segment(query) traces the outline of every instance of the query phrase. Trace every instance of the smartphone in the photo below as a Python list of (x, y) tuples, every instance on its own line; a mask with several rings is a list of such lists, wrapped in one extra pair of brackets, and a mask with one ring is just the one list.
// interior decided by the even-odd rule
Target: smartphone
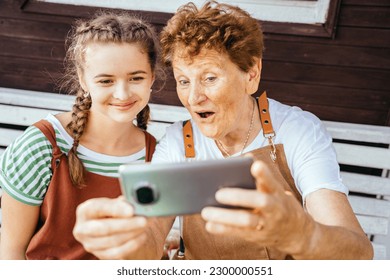
[(203, 208), (207, 206), (223, 206), (216, 201), (215, 194), (218, 189), (228, 187), (234, 187), (255, 189), (255, 181), (250, 172), (250, 168), (254, 160), (249, 157), (236, 157), (218, 160), (209, 160), (192, 162), (170, 163), (146, 163), (128, 164), (120, 166), (119, 171), (119, 178), (122, 192), (127, 199), (134, 207), (136, 215), (151, 216), (161, 216), (182, 215), (200, 213)]

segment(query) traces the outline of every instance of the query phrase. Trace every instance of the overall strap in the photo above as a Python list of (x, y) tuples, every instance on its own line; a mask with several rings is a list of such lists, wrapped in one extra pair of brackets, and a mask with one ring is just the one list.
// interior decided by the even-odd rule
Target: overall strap
[(260, 96), (258, 99), (258, 103), (260, 114), (260, 119), (263, 131), (263, 133), (264, 137), (268, 139), (269, 144), (272, 148), (270, 155), (271, 159), (275, 162), (277, 157), (276, 152), (276, 148), (274, 144), (273, 139), (276, 135), (273, 128), (269, 112), (269, 105), (266, 93), (266, 91), (264, 91)]
[(61, 150), (60, 149), (57, 144), (56, 139), (55, 133), (54, 129), (52, 125), (49, 121), (45, 120), (41, 120), (33, 124), (36, 127), (42, 132), (49, 141), (51, 144), (53, 148), (53, 157), (55, 157), (62, 154)]
[(152, 158), (153, 154), (155, 150), (156, 145), (156, 141), (155, 137), (150, 134), (149, 133), (145, 131), (145, 143), (146, 153), (145, 160), (146, 162), (150, 162)]
[(266, 92), (265, 90), (259, 98), (258, 97), (258, 102), (260, 113), (260, 120), (262, 125), (264, 137), (268, 138), (271, 134), (271, 136), (275, 136), (275, 132), (274, 132), (269, 112), (269, 106)]
[(193, 158), (195, 157), (195, 153), (194, 144), (192, 127), (191, 122), (190, 120), (187, 120), (183, 122), (183, 134), (184, 144), (185, 154), (186, 158)]

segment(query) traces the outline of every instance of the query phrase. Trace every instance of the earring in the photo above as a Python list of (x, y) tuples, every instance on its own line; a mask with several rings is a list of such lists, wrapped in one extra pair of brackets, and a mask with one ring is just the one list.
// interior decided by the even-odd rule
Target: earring
[(154, 90), (150, 89), (150, 93), (152, 93), (152, 91)]
[(85, 92), (83, 95), (84, 98), (88, 98), (89, 96), (89, 92)]

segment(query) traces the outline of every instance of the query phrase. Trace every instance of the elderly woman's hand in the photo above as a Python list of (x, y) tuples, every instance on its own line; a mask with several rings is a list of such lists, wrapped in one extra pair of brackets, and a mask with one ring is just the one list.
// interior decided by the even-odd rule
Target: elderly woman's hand
[(76, 214), (76, 223), (73, 232), (76, 239), (84, 246), (85, 250), (93, 254), (100, 259), (124, 259), (129, 257), (137, 251), (145, 242), (147, 238), (145, 231), (147, 224), (147, 219), (143, 217), (134, 216), (133, 207), (121, 197), (116, 199), (102, 198), (91, 199), (79, 205)]
[(257, 161), (252, 165), (251, 172), (256, 180), (257, 190), (251, 190), (235, 188), (227, 188), (219, 190), (216, 194), (216, 198), (220, 203), (247, 208), (245, 209), (230, 209), (215, 207), (207, 207), (203, 209), (202, 216), (206, 221), (206, 228), (210, 233), (239, 236), (250, 241), (256, 242), (266, 246), (272, 246), (284, 251), (292, 254), (301, 252), (307, 244), (305, 246), (305, 239), (303, 238), (302, 231), (313, 230), (314, 224), (313, 220), (303, 209), (297, 199), (295, 199), (291, 193), (285, 191), (276, 181), (266, 165), (263, 162)]

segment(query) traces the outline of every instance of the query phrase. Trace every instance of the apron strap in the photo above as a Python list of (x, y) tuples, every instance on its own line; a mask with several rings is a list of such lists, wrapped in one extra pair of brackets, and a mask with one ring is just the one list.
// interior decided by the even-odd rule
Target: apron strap
[(146, 162), (150, 162), (152, 158), (153, 154), (155, 150), (156, 145), (156, 141), (155, 137), (148, 133), (149, 132), (144, 131), (145, 135), (145, 143), (146, 153), (145, 160)]
[(52, 146), (53, 150), (53, 157), (56, 158), (60, 156), (61, 156), (62, 153), (56, 142), (56, 137), (54, 129), (51, 123), (48, 121), (44, 119), (41, 120), (33, 124), (33, 126), (37, 127), (45, 136), (48, 139)]
[(273, 128), (269, 112), (269, 105), (266, 93), (266, 91), (264, 91), (260, 96), (258, 99), (258, 103), (260, 114), (260, 119), (263, 131), (263, 133), (264, 137), (268, 139), (269, 144), (271, 147), (270, 156), (273, 162), (275, 162), (277, 158), (275, 145), (273, 141), (273, 139), (276, 135)]
[(195, 156), (195, 151), (194, 147), (193, 134), (191, 122), (190, 120), (187, 120), (183, 122), (183, 134), (184, 144), (185, 154), (186, 158), (194, 158)]
[(269, 112), (269, 105), (266, 92), (265, 90), (259, 98), (258, 97), (258, 102), (260, 114), (260, 120), (262, 125), (264, 137), (268, 138), (271, 134), (272, 137), (275, 136), (275, 132), (274, 132)]

